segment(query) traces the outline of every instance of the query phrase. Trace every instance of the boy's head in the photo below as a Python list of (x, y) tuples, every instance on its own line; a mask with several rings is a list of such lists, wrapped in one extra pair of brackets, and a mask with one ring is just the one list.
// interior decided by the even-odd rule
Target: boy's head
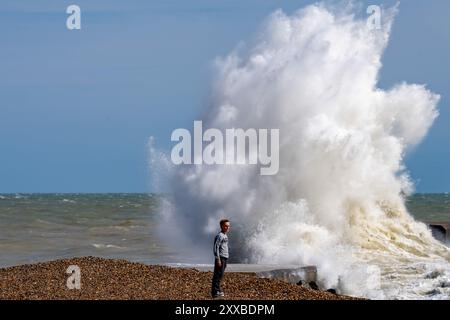
[(230, 221), (227, 219), (224, 219), (220, 220), (220, 226), (221, 230), (223, 233), (227, 233), (229, 231), (230, 225)]

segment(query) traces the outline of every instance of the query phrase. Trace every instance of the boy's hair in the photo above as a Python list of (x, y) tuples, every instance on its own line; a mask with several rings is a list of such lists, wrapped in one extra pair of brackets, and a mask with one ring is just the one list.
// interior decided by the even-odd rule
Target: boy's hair
[(220, 227), (221, 227), (226, 223), (230, 221), (227, 219), (224, 219), (220, 220)]

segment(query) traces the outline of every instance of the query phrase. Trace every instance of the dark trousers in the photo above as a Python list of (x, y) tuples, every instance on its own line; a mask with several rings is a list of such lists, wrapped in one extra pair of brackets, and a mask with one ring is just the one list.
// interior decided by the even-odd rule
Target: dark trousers
[(222, 267), (218, 267), (215, 261), (214, 266), (214, 272), (212, 280), (212, 286), (211, 293), (214, 297), (217, 293), (221, 291), (220, 287), (220, 283), (223, 277), (226, 268), (227, 262), (227, 258), (221, 257), (220, 256), (221, 266)]

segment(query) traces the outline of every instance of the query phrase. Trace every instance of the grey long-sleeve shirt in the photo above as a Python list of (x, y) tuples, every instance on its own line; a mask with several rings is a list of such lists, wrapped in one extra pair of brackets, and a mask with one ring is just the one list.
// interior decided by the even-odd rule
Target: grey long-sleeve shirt
[(219, 232), (216, 236), (214, 242), (214, 250), (213, 248), (214, 255), (216, 259), (220, 259), (220, 257), (229, 258), (228, 245), (228, 239), (227, 235), (222, 232)]

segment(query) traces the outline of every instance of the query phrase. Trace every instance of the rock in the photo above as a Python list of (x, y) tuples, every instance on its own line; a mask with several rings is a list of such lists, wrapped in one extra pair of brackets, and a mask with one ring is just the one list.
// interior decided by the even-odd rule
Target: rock
[(438, 240), (444, 243), (449, 243), (450, 241), (450, 223), (446, 222), (425, 221), (425, 222), (431, 230), (433, 236)]
[(336, 289), (330, 288), (331, 289), (327, 289), (326, 291), (333, 294), (337, 294)]
[(429, 273), (424, 277), (427, 279), (434, 279), (440, 276), (441, 274), (442, 273), (437, 270), (435, 270)]
[(311, 281), (310, 283), (309, 281), (309, 287), (314, 290), (319, 290), (319, 288), (316, 282), (315, 281)]

